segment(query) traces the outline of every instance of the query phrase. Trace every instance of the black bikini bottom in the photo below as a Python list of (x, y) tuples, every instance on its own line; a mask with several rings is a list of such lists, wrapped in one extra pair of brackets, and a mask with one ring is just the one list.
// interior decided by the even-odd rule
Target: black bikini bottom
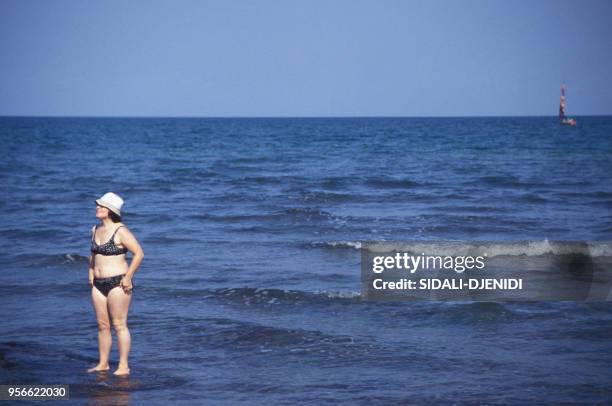
[(120, 286), (121, 279), (126, 275), (124, 274), (118, 275), (112, 277), (104, 278), (95, 278), (93, 283), (96, 288), (106, 297), (110, 291), (114, 288)]

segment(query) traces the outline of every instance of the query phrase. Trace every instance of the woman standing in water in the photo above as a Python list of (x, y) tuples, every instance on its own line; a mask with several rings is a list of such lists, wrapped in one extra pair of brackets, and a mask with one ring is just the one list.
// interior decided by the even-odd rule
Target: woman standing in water
[[(121, 221), (121, 208), (124, 202), (118, 195), (110, 192), (96, 200), (96, 217), (101, 223), (94, 226), (92, 230), (91, 253), (89, 259), (89, 283), (92, 288), (92, 300), (98, 325), (99, 363), (87, 372), (109, 371), (109, 356), (112, 344), (112, 338), (110, 328), (112, 324), (118, 339), (120, 359), (115, 375), (129, 375), (128, 358), (131, 342), (130, 333), (127, 326), (128, 311), (132, 296), (132, 278), (144, 258), (143, 250), (134, 236)], [(132, 252), (133, 257), (129, 267), (126, 259), (126, 254), (128, 250)]]

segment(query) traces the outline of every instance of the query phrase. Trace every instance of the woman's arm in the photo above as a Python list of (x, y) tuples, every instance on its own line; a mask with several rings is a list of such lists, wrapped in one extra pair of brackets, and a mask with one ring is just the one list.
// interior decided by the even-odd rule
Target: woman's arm
[[(89, 284), (92, 288), (93, 287), (94, 273), (94, 267), (95, 265), (93, 261), (93, 256), (90, 251), (90, 253), (88, 263), (88, 274)], [(94, 237), (95, 227), (96, 226), (92, 227), (92, 240)]]
[(89, 258), (89, 267), (88, 274), (89, 284), (92, 288), (93, 287), (94, 275), (94, 271), (92, 261), (92, 256), (90, 253)]
[(140, 245), (130, 230), (125, 227), (121, 227), (118, 232), (120, 243), (130, 251), (133, 255), (133, 257), (128, 270), (120, 285), (127, 291), (131, 291), (132, 285), (131, 279), (139, 267), (144, 257), (144, 253)]

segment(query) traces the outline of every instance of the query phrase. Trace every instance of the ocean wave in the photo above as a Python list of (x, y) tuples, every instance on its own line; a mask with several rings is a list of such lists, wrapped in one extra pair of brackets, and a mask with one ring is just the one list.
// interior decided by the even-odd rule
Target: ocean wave
[(489, 258), (499, 256), (532, 256), (555, 255), (583, 254), (595, 257), (612, 257), (612, 242), (604, 241), (599, 242), (559, 241), (542, 240), (542, 241), (496, 242), (476, 242), (465, 241), (443, 242), (375, 242), (364, 247), (372, 252), (394, 250), (407, 252), (416, 254), (427, 253), (431, 255), (447, 255), (451, 256), (472, 255), (475, 251), (486, 253)]
[(325, 303), (341, 301), (350, 302), (359, 301), (361, 298), (361, 292), (357, 291), (343, 291), (321, 290), (309, 292), (298, 290), (289, 290), (273, 288), (238, 287), (240, 288), (222, 288), (211, 290), (207, 290), (203, 292), (205, 298), (214, 299), (220, 299), (232, 301), (237, 301), (247, 305), (254, 304), (279, 305), (280, 304), (308, 304)]
[(612, 242), (602, 241), (581, 242), (577, 241), (555, 241), (544, 240), (540, 241), (494, 242), (449, 241), (433, 242), (422, 241), (414, 242), (374, 241), (365, 242), (357, 241), (314, 241), (307, 245), (314, 248), (345, 249), (359, 250), (363, 248), (373, 252), (389, 249), (417, 254), (425, 253), (455, 256), (466, 255), (472, 255), (475, 251), (486, 252), (488, 257), (505, 256), (531, 256), (554, 255), (585, 254), (595, 257), (612, 257)]
[(344, 291), (336, 290), (325, 290), (309, 291), (274, 288), (252, 287), (245, 286), (239, 287), (224, 287), (209, 289), (204, 288), (204, 282), (201, 287), (194, 283), (190, 283), (188, 287), (168, 287), (161, 285), (154, 285), (144, 282), (138, 284), (138, 292), (146, 297), (165, 298), (171, 298), (175, 300), (193, 301), (195, 298), (225, 305), (269, 307), (276, 306), (282, 307), (300, 305), (314, 306), (321, 305), (358, 303), (362, 301), (360, 291), (348, 290)]
[(230, 326), (222, 325), (220, 329), (211, 334), (211, 341), (215, 341), (223, 348), (227, 347), (235, 349), (257, 347), (262, 352), (285, 348), (293, 352), (311, 353), (320, 354), (325, 348), (329, 351), (336, 353), (342, 350), (347, 351), (347, 345), (355, 344), (354, 338), (347, 335), (329, 335), (317, 330), (309, 330), (297, 328), (288, 328), (269, 326), (260, 324), (234, 321)]
[(531, 317), (531, 313), (522, 314), (518, 311), (515, 311), (508, 303), (488, 302), (449, 302), (445, 301), (433, 302), (424, 301), (422, 302), (409, 302), (411, 312), (402, 306), (397, 309), (387, 309), (388, 316), (394, 319), (404, 319), (415, 323), (420, 326), (429, 325), (444, 325), (448, 324), (457, 325), (472, 325), (484, 323), (490, 323), (515, 320), (520, 318)]
[(549, 200), (535, 193), (527, 193), (522, 195), (514, 199), (521, 202), (536, 204), (549, 202), (547, 201)]
[(519, 179), (518, 177), (510, 175), (506, 176), (492, 175), (487, 176), (482, 176), (475, 182), (491, 186), (536, 186), (540, 184), (526, 182)]
[[(297, 199), (303, 202), (310, 203), (336, 203), (354, 201), (363, 201), (365, 197), (364, 196), (350, 193), (335, 192), (317, 191), (310, 191), (308, 192), (301, 192)], [(372, 199), (377, 198), (378, 200), (378, 197), (372, 196)]]
[(360, 241), (315, 241), (311, 243), (310, 242), (309, 246), (317, 248), (328, 248), (332, 249), (336, 248), (341, 249), (357, 249), (357, 250), (361, 249), (362, 245)]
[[(155, 224), (157, 225), (161, 223), (171, 223), (177, 220), (175, 215), (163, 213), (156, 213), (153, 215), (146, 215), (138, 214), (137, 216), (142, 218), (142, 224)], [(136, 217), (134, 216), (130, 213), (131, 217)]]
[(62, 253), (60, 254), (23, 254), (14, 257), (13, 263), (21, 264), (30, 267), (46, 267), (64, 265), (83, 265), (88, 263), (88, 257), (74, 253)]
[(589, 205), (593, 206), (597, 206), (605, 208), (612, 209), (612, 200), (606, 200), (602, 201), (600, 200), (598, 201), (593, 201), (589, 202)]
[(290, 208), (266, 214), (232, 214), (224, 215), (202, 214), (191, 217), (201, 220), (205, 220), (222, 223), (239, 223), (247, 221), (255, 221), (264, 223), (268, 221), (276, 222), (279, 221), (290, 221), (291, 223), (333, 220), (337, 217), (328, 212), (316, 208), (300, 207), (296, 208)]
[(423, 184), (409, 179), (378, 178), (370, 178), (365, 180), (365, 184), (372, 187), (387, 189), (403, 189), (419, 187), (424, 186)]
[(72, 235), (70, 232), (63, 230), (55, 228), (42, 228), (38, 228), (20, 229), (12, 229), (2, 230), (3, 235), (11, 239), (19, 240), (26, 239), (32, 239), (37, 240), (41, 239), (44, 241), (51, 238), (56, 240), (60, 238), (68, 237)]
[(443, 213), (503, 213), (512, 212), (514, 209), (503, 207), (490, 206), (460, 205), (444, 205), (440, 206), (431, 206), (430, 210)]
[(172, 244), (189, 243), (194, 241), (190, 238), (174, 237), (167, 235), (151, 235), (153, 236), (148, 236), (143, 239), (143, 242), (153, 244), (162, 244), (160, 245)]
[(326, 189), (331, 190), (338, 190), (346, 187), (354, 183), (355, 178), (348, 176), (332, 176), (330, 177), (324, 177), (319, 181), (320, 186)]
[(488, 175), (486, 176), (482, 176), (467, 183), (472, 184), (482, 184), (495, 187), (515, 187), (519, 188), (540, 187), (563, 186), (578, 186), (591, 185), (594, 183), (587, 181), (557, 181), (553, 184), (539, 181), (538, 182), (522, 179), (519, 177), (512, 175)]
[(227, 183), (231, 186), (238, 185), (242, 186), (245, 185), (277, 185), (282, 184), (287, 181), (284, 177), (274, 176), (265, 176), (262, 175), (258, 176), (242, 176), (231, 180)]
[[(213, 317), (183, 327), (180, 331), (182, 337), (200, 348), (211, 348), (228, 349), (232, 352), (243, 352), (250, 355), (265, 352), (269, 358), (278, 355), (293, 357), (305, 357), (309, 360), (319, 359), (328, 367), (338, 364), (385, 359), (387, 365), (390, 362), (404, 363), (409, 359), (413, 362), (423, 362), (425, 368), (429, 365), (435, 366), (441, 364), (435, 355), (414, 353), (403, 355), (394, 350), (392, 358), (389, 356), (391, 347), (380, 343), (368, 336), (343, 333), (339, 331), (332, 333), (305, 326), (272, 324), (218, 317)], [(178, 331), (175, 325), (167, 327), (163, 325), (156, 328), (172, 328), (173, 335)]]

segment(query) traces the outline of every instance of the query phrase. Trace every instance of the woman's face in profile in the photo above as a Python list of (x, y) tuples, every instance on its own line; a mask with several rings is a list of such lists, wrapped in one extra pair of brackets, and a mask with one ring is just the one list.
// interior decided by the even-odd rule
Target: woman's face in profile
[(102, 219), (108, 216), (108, 209), (104, 207), (97, 204), (96, 205), (96, 217), (100, 219)]

